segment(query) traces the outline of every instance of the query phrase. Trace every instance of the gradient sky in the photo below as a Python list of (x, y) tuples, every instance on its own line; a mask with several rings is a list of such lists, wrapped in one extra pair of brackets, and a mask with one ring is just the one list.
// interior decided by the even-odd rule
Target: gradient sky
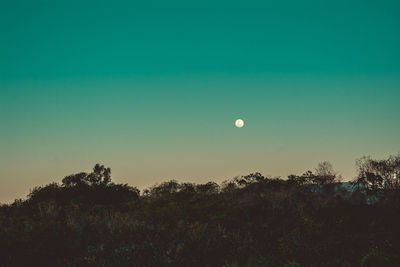
[[(28, 1), (4, 0), (0, 5), (0, 203), (25, 197), (33, 187), (60, 180), (68, 174), (89, 170), (98, 162), (112, 168), (114, 180), (143, 188), (173, 178), (181, 181), (204, 182), (211, 180), (221, 182), (226, 179), (256, 171), (269, 175), (284, 177), (291, 173), (300, 174), (315, 167), (319, 161), (328, 160), (347, 180), (355, 176), (355, 159), (365, 155), (380, 158), (400, 152), (400, 4), (399, 0), (269, 1), (75, 1)], [(243, 118), (246, 126), (239, 130), (233, 126), (236, 118)]]

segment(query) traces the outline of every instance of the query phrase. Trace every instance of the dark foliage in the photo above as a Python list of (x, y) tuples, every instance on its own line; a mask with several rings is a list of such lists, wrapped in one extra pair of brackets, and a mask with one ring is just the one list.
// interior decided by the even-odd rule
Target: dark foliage
[(111, 182), (111, 169), (96, 164), (92, 173), (80, 173), (65, 177), (61, 184), (55, 183), (33, 189), (26, 200), (16, 200), (13, 204), (0, 206), (0, 266), (213, 266), (400, 266), (400, 156), (394, 156), (382, 161), (364, 158), (359, 161), (359, 175), (354, 182), (341, 183), (329, 163), (322, 162), (314, 173), (310, 171), (300, 176), (290, 175), (287, 180), (265, 177), (258, 173), (236, 178), (219, 185), (212, 182), (204, 184), (180, 183), (176, 181), (165, 182), (145, 190), (141, 194), (137, 188)]

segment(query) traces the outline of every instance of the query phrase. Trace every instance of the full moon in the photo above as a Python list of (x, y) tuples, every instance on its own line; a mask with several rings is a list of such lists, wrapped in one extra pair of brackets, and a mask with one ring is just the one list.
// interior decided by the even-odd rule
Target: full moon
[(242, 128), (244, 125), (244, 121), (241, 119), (237, 119), (235, 122), (235, 126), (239, 128)]

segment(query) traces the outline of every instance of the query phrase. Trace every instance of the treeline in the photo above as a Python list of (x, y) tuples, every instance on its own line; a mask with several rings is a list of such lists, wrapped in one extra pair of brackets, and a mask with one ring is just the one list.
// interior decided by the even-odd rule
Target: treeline
[(136, 187), (112, 182), (110, 169), (97, 164), (91, 173), (79, 173), (65, 177), (62, 182), (34, 188), (25, 200), (16, 200), (11, 205), (0, 205), (0, 266), (227, 266), (400, 266), (400, 154), (384, 160), (375, 160), (365, 157), (357, 161), (358, 175), (352, 182), (340, 182), (340, 178), (328, 162), (320, 163), (314, 172), (309, 171), (302, 175), (291, 175), (286, 179), (266, 177), (259, 173), (234, 178), (219, 185), (213, 182), (204, 184), (182, 183), (173, 180), (152, 187), (141, 192)]

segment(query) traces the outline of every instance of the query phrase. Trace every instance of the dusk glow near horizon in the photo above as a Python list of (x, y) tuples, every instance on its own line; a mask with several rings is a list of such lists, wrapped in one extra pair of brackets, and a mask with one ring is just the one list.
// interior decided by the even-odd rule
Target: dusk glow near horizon
[(96, 162), (110, 167), (115, 181), (132, 185), (142, 189), (163, 181), (174, 179), (191, 182), (223, 181), (236, 176), (259, 172), (265, 175), (286, 177), (291, 174), (301, 174), (316, 167), (321, 160), (329, 161), (345, 179), (353, 179), (356, 172), (355, 160), (365, 155), (380, 159), (400, 152), (400, 48), (400, 2), (392, 0), (374, 1), (245, 1), (203, 1), (199, 3), (184, 1), (98, 1), (94, 4), (75, 0), (62, 1), (1, 1), (0, 11), (0, 203), (25, 197), (34, 186), (57, 182), (67, 175), (92, 168)]

